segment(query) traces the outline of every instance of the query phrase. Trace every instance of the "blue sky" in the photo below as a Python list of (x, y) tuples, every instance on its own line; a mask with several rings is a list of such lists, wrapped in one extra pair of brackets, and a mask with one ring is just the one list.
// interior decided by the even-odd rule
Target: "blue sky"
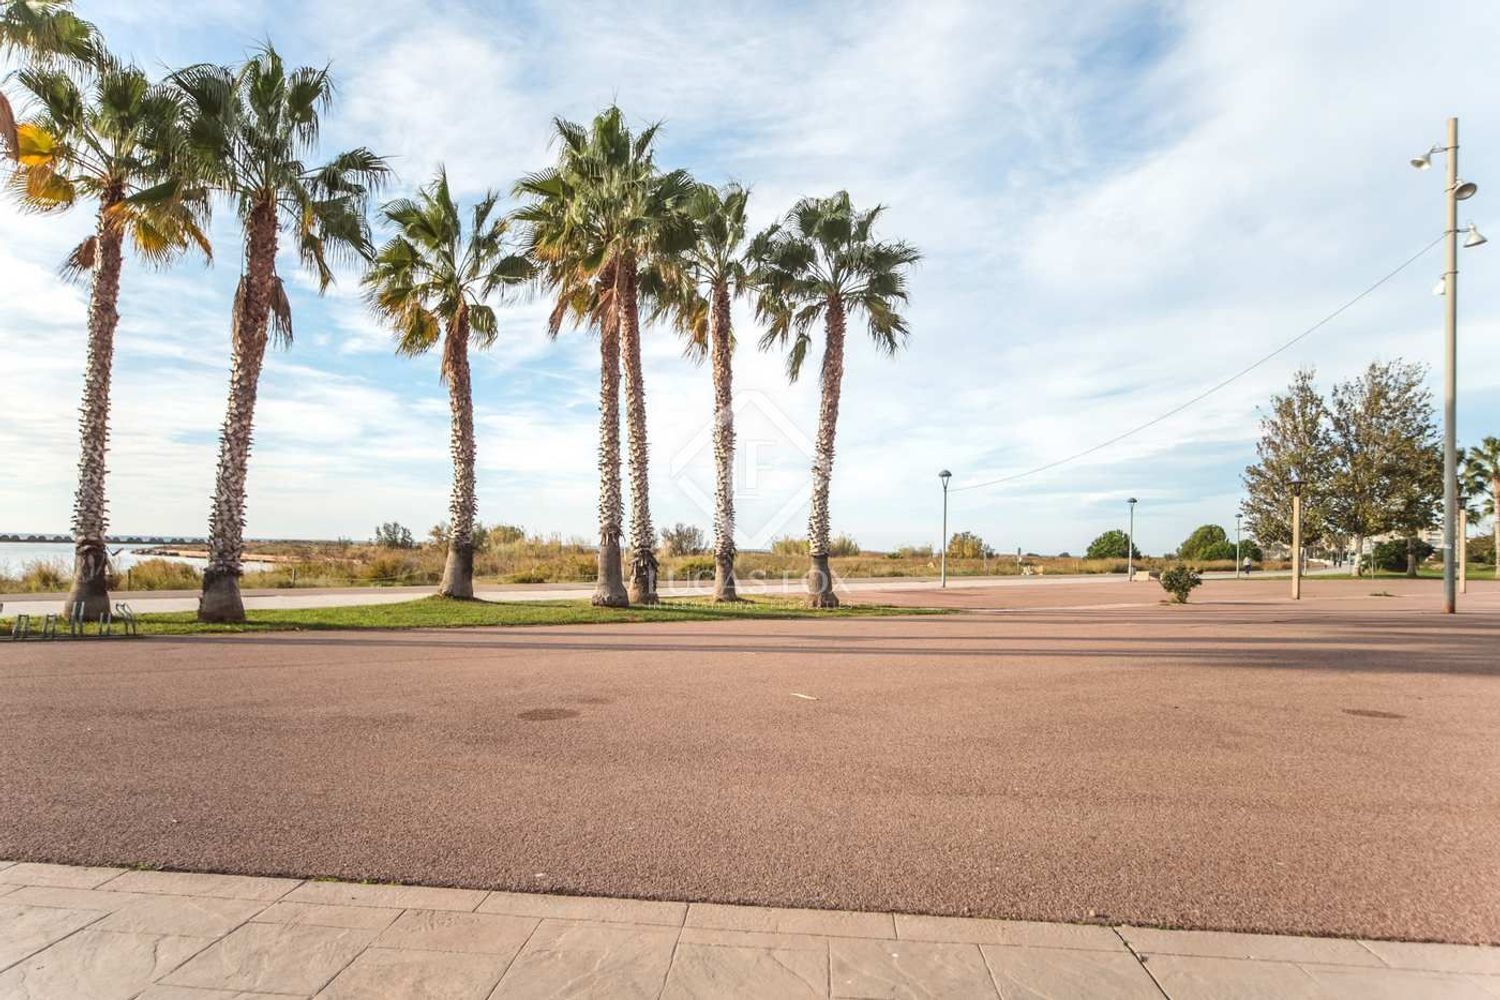
[[(1004, 476), (1082, 449), (1176, 405), (1310, 325), (1436, 236), (1441, 224), (1441, 171), (1415, 174), (1405, 160), (1440, 138), (1446, 115), (1462, 116), (1465, 173), (1482, 187), (1460, 217), (1500, 231), (1500, 123), (1486, 47), (1500, 29), (1500, 7), (1484, 0), (1445, 2), (1441, 21), (1416, 5), (1357, 2), (701, 4), (558, 4), (231, 0), (191, 8), (166, 0), (79, 1), (117, 49), (155, 71), (196, 61), (231, 61), (268, 36), (292, 62), (332, 62), (341, 92), (323, 132), (327, 153), (361, 143), (394, 157), (400, 193), (425, 181), (441, 161), (467, 199), (547, 163), (552, 115), (583, 119), (614, 99), (638, 122), (664, 120), (659, 159), (708, 180), (750, 183), (755, 225), (769, 223), (800, 196), (847, 188), (859, 204), (886, 203), (885, 234), (918, 244), (927, 258), (912, 279), (910, 350), (891, 360), (851, 337), (833, 494), (835, 527), (872, 548), (938, 540), (938, 468), (954, 470), (954, 488)], [(421, 530), (444, 516), (449, 477), (446, 402), (433, 359), (399, 359), (347, 273), (326, 298), (294, 279), (295, 346), (270, 358), (263, 383), (249, 489), (250, 536), (364, 537), (392, 518)], [(1233, 523), (1241, 468), (1252, 458), (1258, 406), (1301, 365), (1316, 365), (1326, 385), (1381, 357), (1440, 363), (1442, 301), (1429, 295), (1442, 263), (1436, 250), (1354, 309), (1230, 389), (1102, 454), (1016, 483), (954, 493), (950, 521), (1004, 550), (1080, 551), (1098, 531), (1123, 525), (1127, 495), (1141, 498), (1136, 529), (1147, 551), (1170, 549), (1200, 522)], [(213, 268), (189, 260), (164, 273), (127, 265), (117, 355), (110, 488), (115, 530), (202, 534), (227, 379), (228, 311), (240, 254), (232, 215), (220, 211)], [(59, 284), (54, 267), (91, 226), (88, 216), (26, 217), (0, 205), (0, 455), (0, 530), (66, 531), (83, 354), (83, 289)], [(501, 340), (475, 363), (481, 518), (572, 537), (594, 534), (597, 353), (586, 332), (544, 338), (544, 302), (523, 299), (501, 306)], [(787, 386), (779, 357), (757, 353), (751, 311), (738, 309), (744, 546), (803, 529), (816, 380)], [(655, 520), (707, 526), (709, 373), (684, 359), (670, 330), (650, 330), (645, 343)], [(1500, 265), (1493, 245), (1462, 256), (1461, 437), (1500, 433)]]

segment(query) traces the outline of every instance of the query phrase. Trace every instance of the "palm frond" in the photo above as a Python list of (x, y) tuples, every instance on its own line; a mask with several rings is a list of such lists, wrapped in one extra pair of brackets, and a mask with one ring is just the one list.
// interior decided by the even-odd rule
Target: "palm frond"
[(285, 348), (291, 346), (293, 339), (292, 312), (284, 283), (279, 275), (273, 275), (271, 288), (269, 322), (272, 343), (276, 346)]
[(93, 270), (97, 259), (98, 241), (97, 236), (90, 236), (73, 249), (59, 269), (60, 276), (69, 283), (78, 283)]

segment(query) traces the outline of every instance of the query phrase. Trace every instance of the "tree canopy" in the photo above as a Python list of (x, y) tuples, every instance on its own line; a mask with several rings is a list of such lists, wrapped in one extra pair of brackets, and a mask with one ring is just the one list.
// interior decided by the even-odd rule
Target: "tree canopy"
[(1088, 559), (1126, 558), (1129, 551), (1136, 558), (1140, 558), (1141, 554), (1138, 548), (1134, 546), (1126, 532), (1118, 529), (1111, 529), (1099, 535), (1089, 544), (1086, 554)]

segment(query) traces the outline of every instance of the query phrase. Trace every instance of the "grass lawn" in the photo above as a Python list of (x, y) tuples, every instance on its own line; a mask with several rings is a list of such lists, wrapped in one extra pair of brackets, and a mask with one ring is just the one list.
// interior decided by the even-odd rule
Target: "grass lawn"
[[(796, 599), (756, 597), (729, 604), (716, 604), (701, 598), (667, 600), (654, 607), (639, 606), (626, 609), (598, 608), (584, 601), (506, 602), (460, 601), (435, 596), (399, 603), (282, 610), (249, 610), (247, 623), (220, 625), (198, 623), (193, 612), (142, 614), (139, 619), (141, 635), (176, 635), (279, 631), (444, 628), (484, 626), (532, 626), (625, 623), (630, 622), (857, 617), (942, 613), (933, 609), (916, 609), (877, 605), (852, 605), (833, 610), (813, 610)], [(12, 625), (10, 619), (0, 619), (0, 636), (9, 637)], [(32, 618), (33, 636), (40, 632), (41, 618)], [(66, 624), (59, 625), (59, 638), (69, 638)], [(87, 630), (91, 638), (97, 631), (96, 625)]]

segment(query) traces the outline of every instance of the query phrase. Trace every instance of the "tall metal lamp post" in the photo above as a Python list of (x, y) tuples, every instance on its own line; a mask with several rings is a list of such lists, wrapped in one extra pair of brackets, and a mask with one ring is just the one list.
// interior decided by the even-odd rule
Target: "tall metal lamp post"
[(1292, 599), (1300, 600), (1302, 561), (1301, 503), (1303, 482), (1299, 477), (1294, 477), (1290, 482), (1292, 497)]
[(941, 587), (946, 588), (947, 575), (946, 570), (946, 561), (949, 544), (947, 527), (948, 495), (949, 482), (952, 474), (949, 470), (943, 469), (939, 474), (943, 489), (942, 539), (941, 548)]
[(1241, 531), (1242, 513), (1237, 513), (1235, 518), (1236, 528), (1235, 561), (1235, 578), (1239, 579), (1241, 575)]
[(1133, 542), (1133, 534), (1134, 514), (1137, 498), (1132, 497), (1127, 500), (1129, 511), (1129, 528), (1127, 536), (1127, 582), (1133, 582), (1134, 575), (1133, 566), (1133, 556), (1135, 549)]
[[(1433, 155), (1447, 154), (1445, 200), (1446, 264), (1440, 288), (1445, 298), (1444, 407), (1444, 609), (1447, 614), (1456, 611), (1456, 570), (1458, 505), (1456, 425), (1457, 307), (1457, 261), (1458, 239), (1457, 202), (1471, 198), (1477, 191), (1477, 185), (1462, 180), (1458, 173), (1458, 118), (1448, 118), (1446, 144), (1433, 146), (1425, 153), (1410, 160), (1411, 165), (1418, 170), (1429, 169)], [(1464, 247), (1480, 246), (1487, 241), (1471, 222)]]

